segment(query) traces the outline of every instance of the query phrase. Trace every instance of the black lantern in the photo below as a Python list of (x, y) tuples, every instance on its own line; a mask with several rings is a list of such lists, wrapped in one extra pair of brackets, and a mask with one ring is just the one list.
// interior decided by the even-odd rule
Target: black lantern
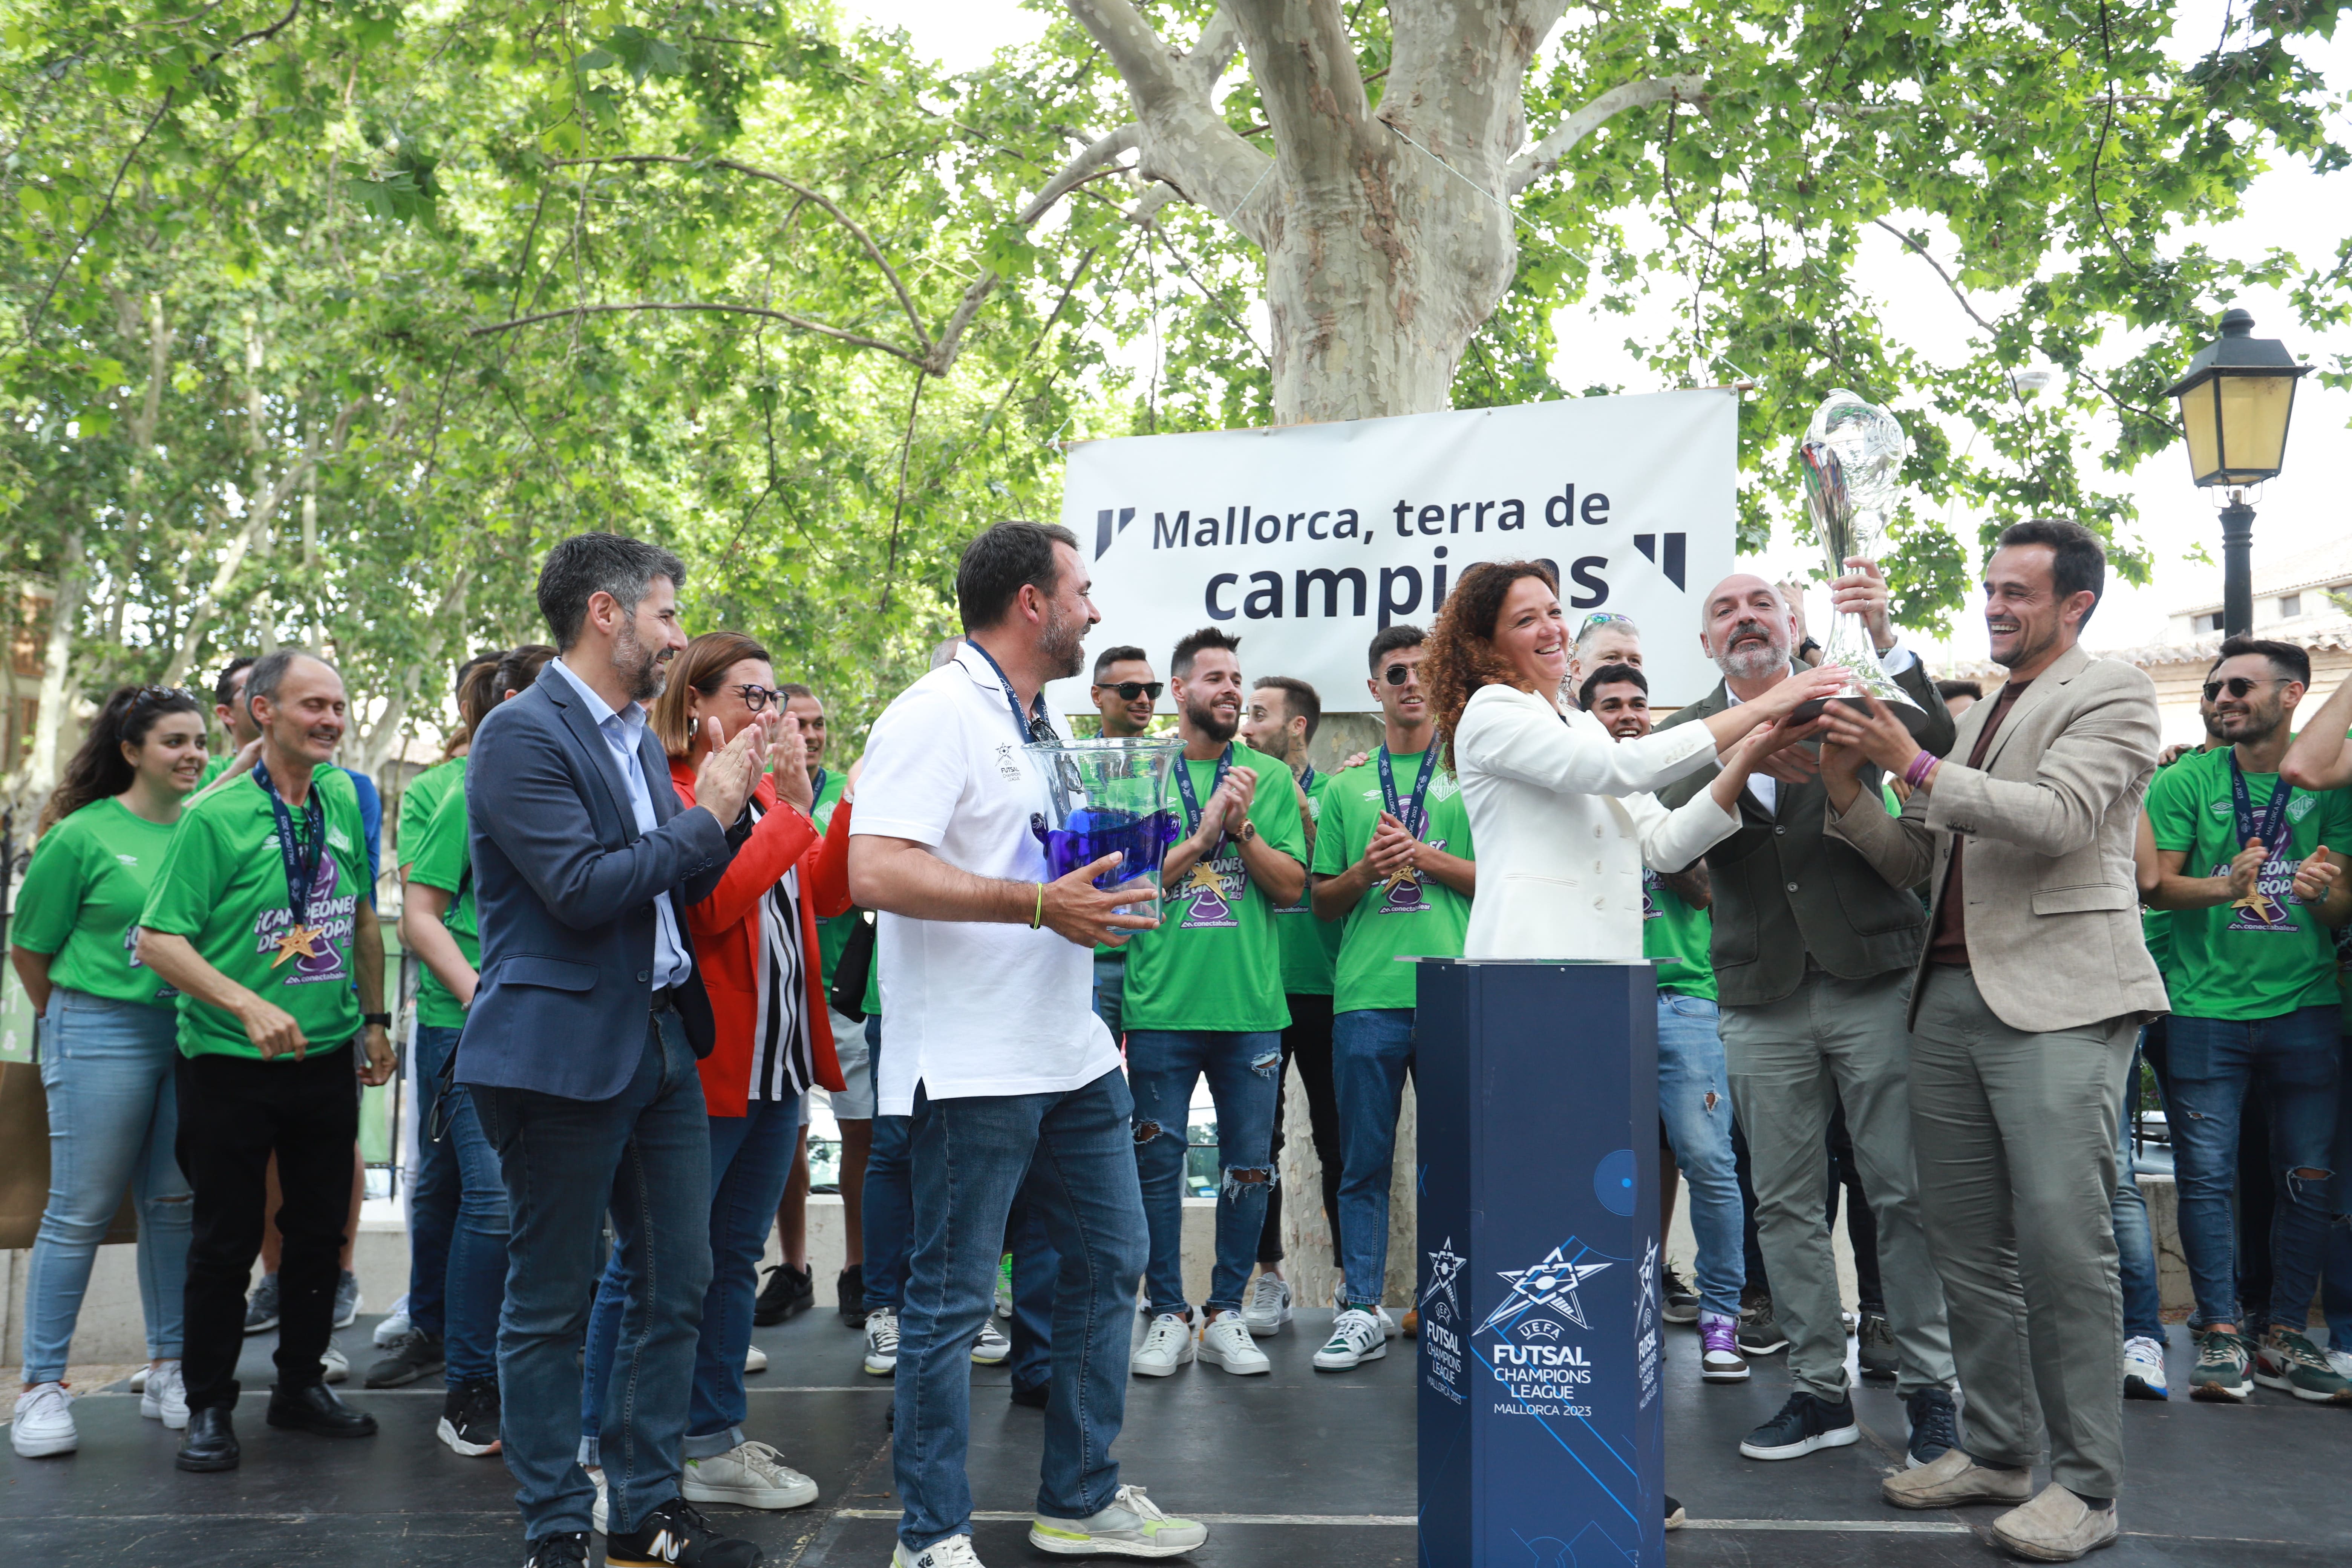
[(2250, 550), (2253, 510), (2243, 497), (2242, 488), (2273, 478), (2281, 470), (2296, 381), (2311, 368), (2296, 363), (2280, 341), (2253, 338), (2252, 315), (2233, 308), (2221, 319), (2221, 336), (2194, 355), (2186, 376), (2166, 393), (2178, 399), (2195, 484), (2200, 487), (2224, 486), (2231, 492), (2221, 512), (2224, 550), (2224, 633), (2235, 637), (2252, 629)]

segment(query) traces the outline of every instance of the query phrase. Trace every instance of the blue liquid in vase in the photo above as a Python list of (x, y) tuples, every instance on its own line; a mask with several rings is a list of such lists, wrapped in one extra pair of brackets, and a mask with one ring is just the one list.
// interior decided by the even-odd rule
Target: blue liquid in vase
[(1164, 810), (1144, 815), (1116, 809), (1083, 807), (1073, 813), (1065, 827), (1047, 829), (1041, 816), (1033, 816), (1032, 827), (1045, 847), (1052, 878), (1057, 879), (1108, 854), (1122, 853), (1121, 864), (1094, 880), (1096, 888), (1107, 889), (1158, 870), (1165, 848), (1180, 836), (1175, 813)]

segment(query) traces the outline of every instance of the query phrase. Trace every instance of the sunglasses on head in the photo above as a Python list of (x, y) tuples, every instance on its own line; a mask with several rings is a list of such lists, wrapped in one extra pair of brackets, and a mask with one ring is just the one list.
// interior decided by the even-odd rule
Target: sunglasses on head
[(772, 702), (780, 710), (785, 706), (788, 700), (782, 690), (751, 684), (740, 684), (732, 688), (741, 698), (747, 709), (753, 713), (761, 712)]
[(192, 694), (180, 688), (149, 684), (137, 687), (132, 706), (143, 708), (169, 702), (177, 700), (195, 700)]
[(1382, 671), (1385, 683), (1392, 687), (1401, 687), (1412, 678), (1415, 669), (1411, 666), (1401, 662), (1390, 665)]
[(1123, 681), (1102, 688), (1115, 692), (1121, 700), (1132, 702), (1141, 697), (1147, 697), (1156, 701), (1162, 692), (1163, 683), (1157, 681)]
[(1580, 640), (1596, 627), (1614, 624), (1621, 624), (1632, 629), (1634, 624), (1631, 617), (1621, 614), (1607, 612), (1593, 612), (1585, 618), (1577, 634), (1577, 640)]
[(2237, 677), (2222, 681), (2207, 681), (2202, 687), (2203, 700), (2209, 703), (2216, 700), (2225, 688), (2231, 698), (2243, 700), (2257, 687), (2285, 683), (2282, 678), (2260, 679)]

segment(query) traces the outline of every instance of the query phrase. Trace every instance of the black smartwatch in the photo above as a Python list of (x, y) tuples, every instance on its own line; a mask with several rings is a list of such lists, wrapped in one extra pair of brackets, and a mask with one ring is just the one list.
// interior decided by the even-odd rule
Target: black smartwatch
[(388, 1032), (392, 1026), (392, 1015), (388, 1013), (365, 1013), (362, 1016), (363, 1026), (372, 1026), (384, 1028)]
[(1818, 640), (1809, 636), (1800, 644), (1795, 651), (1795, 657), (1801, 660), (1808, 652), (1819, 654), (1823, 647)]

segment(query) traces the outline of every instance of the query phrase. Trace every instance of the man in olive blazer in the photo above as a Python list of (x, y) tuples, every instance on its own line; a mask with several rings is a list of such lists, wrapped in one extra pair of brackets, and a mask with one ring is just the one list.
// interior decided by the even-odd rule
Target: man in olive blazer
[[(1841, 1102), (1877, 1232), (1887, 1320), (1864, 1331), (1892, 1334), (1916, 1462), (1929, 1463), (1953, 1441), (1952, 1365), (1942, 1297), (1919, 1221), (1907, 1089), (1906, 1002), (1926, 926), (1923, 909), (1909, 881), (1889, 881), (1853, 846), (1825, 836), (1822, 781), (1811, 774), (1752, 781), (1741, 798), (1742, 827), (1705, 857), (1714, 889), (1712, 957), (1718, 977), (1721, 1031), (1734, 1106), (1748, 1151), (1759, 1244), (1769, 1281), (1769, 1308), (1789, 1344), (1793, 1393), (1780, 1415), (1740, 1444), (1748, 1458), (1787, 1459), (1857, 1440), (1846, 1371), (1847, 1338), (1826, 1215), (1827, 1127)], [(1763, 692), (1789, 676), (1795, 619), (1775, 586), (1743, 574), (1720, 584), (1706, 600), (1701, 646), (1727, 676), (1710, 695), (1675, 714), (1664, 728), (1694, 721)], [(1869, 562), (1851, 562), (1832, 601), (1864, 616), (1886, 670), (1921, 709), (1929, 751), (1948, 749), (1953, 722), (1916, 657), (1895, 646), (1883, 580)], [(1670, 807), (1707, 786), (1714, 770), (1703, 770), (1660, 794)]]
[[(2122, 1305), (2111, 1213), (2122, 1100), (2138, 1025), (2167, 1008), (2166, 989), (2143, 942), (2134, 863), (2137, 824), (2160, 739), (2155, 688), (2147, 673), (2121, 660), (2092, 658), (2075, 644), (2104, 584), (2104, 551), (2077, 523), (2042, 520), (2006, 530), (1987, 570), (1987, 621), (1994, 660), (2009, 668), (2008, 684), (1963, 715), (1948, 760), (1927, 760), (1890, 715), (1834, 714), (1822, 759), (1828, 830), (1896, 882), (1927, 877), (1937, 901), (1911, 996), (1911, 1106), (1923, 1212), (1951, 1316), (1953, 1351), (1968, 1396), (1966, 1441), (1935, 1464), (1887, 1478), (1882, 1493), (1898, 1507), (1928, 1509), (1996, 1500), (2020, 1504), (1993, 1524), (1997, 1542), (2034, 1561), (2068, 1561), (2116, 1539), (2122, 1465)], [(1916, 786), (1899, 819), (1887, 816), (1864, 773), (1906, 772)], [(2034, 1496), (2030, 1473), (2047, 1436), (2053, 1483)]]

